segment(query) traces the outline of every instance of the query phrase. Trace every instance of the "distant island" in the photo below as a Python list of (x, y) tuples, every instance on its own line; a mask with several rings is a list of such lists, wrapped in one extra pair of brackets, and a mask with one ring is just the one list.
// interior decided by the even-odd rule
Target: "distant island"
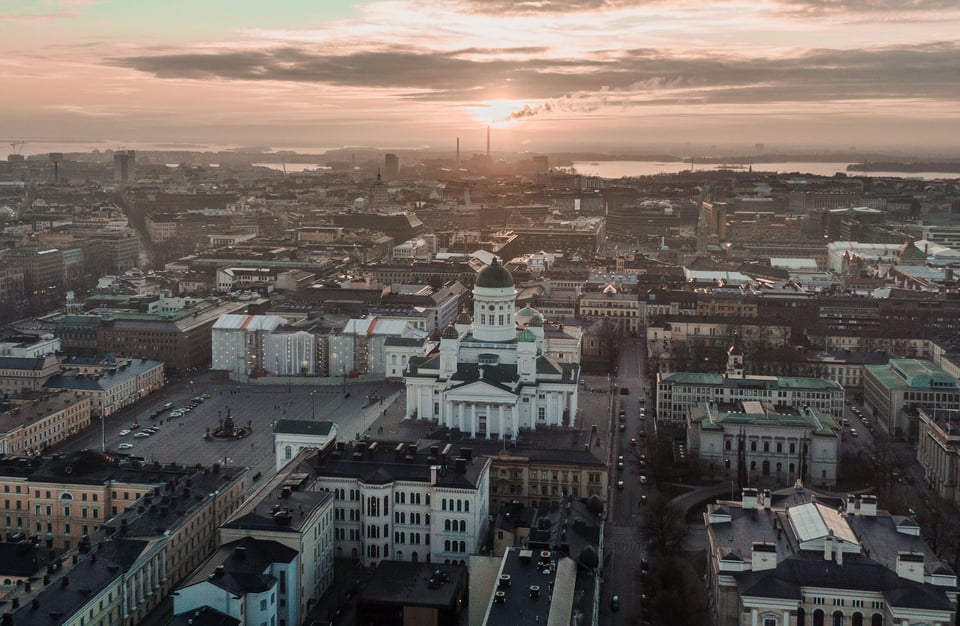
[(894, 161), (872, 161), (874, 162), (856, 163), (850, 164), (846, 167), (848, 171), (872, 172), (878, 171), (901, 172), (907, 173), (916, 172), (931, 172), (960, 173), (960, 161), (912, 161), (908, 162)]

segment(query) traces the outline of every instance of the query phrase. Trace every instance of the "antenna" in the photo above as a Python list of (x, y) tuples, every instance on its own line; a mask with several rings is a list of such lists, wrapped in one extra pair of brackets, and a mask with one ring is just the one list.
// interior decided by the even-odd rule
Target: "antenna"
[(491, 153), (490, 148), (490, 126), (488, 125), (486, 129), (486, 154), (489, 159)]

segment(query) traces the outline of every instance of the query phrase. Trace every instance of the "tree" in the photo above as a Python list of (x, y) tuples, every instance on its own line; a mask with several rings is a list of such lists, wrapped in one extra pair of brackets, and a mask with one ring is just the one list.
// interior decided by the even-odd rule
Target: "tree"
[(647, 509), (647, 514), (639, 528), (642, 539), (647, 543), (651, 552), (661, 556), (670, 556), (679, 554), (683, 549), (689, 530), (685, 520), (685, 513), (682, 507), (671, 501), (664, 494), (656, 493), (650, 497)]
[(619, 362), (621, 346), (624, 338), (624, 331), (621, 325), (613, 323), (608, 319), (604, 318), (601, 323), (600, 332), (600, 337), (602, 353), (607, 356), (609, 367), (609, 371), (613, 372)]

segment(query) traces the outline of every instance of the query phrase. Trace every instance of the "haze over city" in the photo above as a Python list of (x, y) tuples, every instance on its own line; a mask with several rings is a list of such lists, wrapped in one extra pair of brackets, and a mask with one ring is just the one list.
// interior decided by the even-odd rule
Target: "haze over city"
[(65, 141), (104, 142), (103, 148), (150, 143), (229, 146), (259, 145), (317, 149), (349, 145), (449, 148), (460, 135), (466, 149), (482, 149), (486, 124), (494, 127), (494, 150), (587, 150), (764, 143), (768, 146), (880, 147), (942, 154), (958, 131), (960, 5), (951, 0), (799, 0), (660, 2), (653, 0), (447, 0), (349, 0), (250, 2), (125, 2), (118, 0), (13, 0), (0, 7), (0, 65), (6, 95), (0, 107), (3, 135), (31, 142), (28, 153), (65, 148)]

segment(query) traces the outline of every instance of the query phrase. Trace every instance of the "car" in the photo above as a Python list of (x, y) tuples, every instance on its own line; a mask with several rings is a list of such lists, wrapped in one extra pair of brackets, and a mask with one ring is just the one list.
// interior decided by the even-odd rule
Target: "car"
[(644, 558), (642, 558), (640, 562), (640, 566), (641, 572), (648, 572), (649, 570), (649, 563), (648, 559)]
[(132, 430), (128, 429), (124, 429), (119, 432), (119, 436), (125, 436), (130, 434)]
[(138, 423), (134, 423), (129, 427), (131, 431), (140, 428), (140, 424)]
[(171, 402), (167, 402), (161, 407), (164, 409), (169, 409), (173, 407), (173, 403)]
[(617, 483), (617, 488), (618, 490), (622, 490), (624, 487), (624, 481), (622, 480), (618, 480)]
[(851, 428), (850, 431), (849, 430), (851, 436), (855, 437), (859, 436), (859, 434), (857, 430), (855, 428)]
[(150, 433), (141, 431), (143, 432), (134, 433), (136, 434), (132, 435), (136, 438), (145, 438), (150, 436)]
[(640, 461), (644, 461), (644, 463), (647, 459), (645, 454), (640, 454), (639, 457)]
[(636, 437), (630, 439), (630, 445), (635, 447), (636, 446), (638, 445), (638, 441)]
[(132, 443), (126, 442), (119, 444), (118, 449), (122, 450), (131, 449), (134, 447)]
[(640, 504), (643, 505), (647, 504), (648, 498), (646, 494), (644, 494), (640, 496)]
[(611, 611), (619, 611), (620, 607), (620, 600), (619, 595), (613, 595), (611, 598)]
[(171, 418), (175, 418), (183, 416), (185, 413), (180, 410), (176, 410), (171, 412), (170, 415)]
[(205, 400), (208, 399), (212, 398), (211, 397), (209, 394), (205, 393), (200, 396)]
[(646, 475), (642, 474), (639, 479), (639, 483), (642, 485), (647, 485), (648, 483), (648, 479)]
[(621, 422), (619, 425), (619, 430), (620, 432), (624, 432), (626, 427), (625, 423)]
[(623, 395), (629, 395), (630, 391), (629, 392), (629, 388), (625, 387), (621, 387), (619, 391), (620, 394)]
[(190, 412), (192, 409), (188, 406), (181, 408), (180, 410), (182, 415), (183, 414)]

